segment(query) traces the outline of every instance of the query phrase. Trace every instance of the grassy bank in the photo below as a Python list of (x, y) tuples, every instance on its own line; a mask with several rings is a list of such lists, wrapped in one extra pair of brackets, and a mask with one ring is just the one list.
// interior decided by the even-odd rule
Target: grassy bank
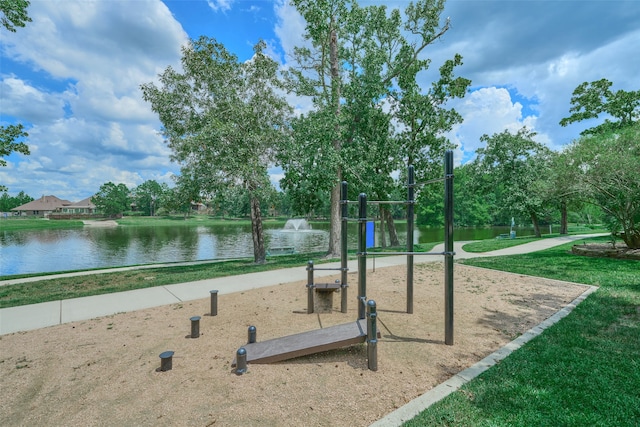
[[(30, 304), (118, 292), (164, 285), (195, 281), (227, 276), (293, 267), (305, 267), (308, 260), (313, 260), (317, 264), (340, 260), (324, 258), (324, 253), (306, 253), (269, 257), (267, 264), (256, 264), (250, 259), (200, 263), (191, 265), (173, 265), (158, 267), (146, 266), (124, 271), (116, 271), (59, 278), (43, 278), (37, 281), (3, 286), (0, 280), (0, 308), (4, 308)], [(432, 250), (433, 244), (416, 245), (416, 250), (426, 252)], [(348, 257), (356, 258), (353, 251)], [(41, 277), (36, 275), (22, 277)]]
[(83, 227), (83, 222), (79, 220), (50, 220), (42, 218), (12, 218), (8, 219), (0, 219), (0, 231), (27, 230), (55, 229), (70, 228), (76, 228)]
[(0, 286), (0, 308), (10, 307), (87, 296), (104, 294), (192, 281), (208, 279), (238, 274), (250, 273), (282, 268), (304, 266), (309, 259), (321, 259), (323, 254), (297, 254), (284, 256), (272, 257), (266, 264), (258, 265), (248, 259), (205, 263), (192, 265), (179, 265), (162, 267), (137, 269), (71, 277), (46, 279), (39, 281), (19, 284)]
[(601, 287), (565, 318), (494, 367), (449, 396), (404, 425), (412, 426), (638, 426), (640, 422), (640, 324), (640, 261), (578, 257), (568, 253), (571, 243), (541, 252), (524, 255), (466, 260), (465, 264), (511, 272), (595, 285)]

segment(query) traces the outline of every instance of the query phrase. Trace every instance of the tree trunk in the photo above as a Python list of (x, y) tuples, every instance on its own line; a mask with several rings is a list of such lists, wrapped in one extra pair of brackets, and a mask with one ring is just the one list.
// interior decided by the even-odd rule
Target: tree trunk
[(257, 264), (264, 264), (266, 261), (266, 255), (262, 220), (261, 216), (260, 201), (253, 193), (250, 197), (252, 232), (254, 251), (254, 262)]
[(340, 243), (341, 235), (341, 210), (340, 201), (341, 185), (339, 180), (338, 184), (333, 187), (331, 193), (331, 213), (329, 239), (329, 247), (327, 257), (331, 258), (340, 257), (341, 255), (341, 247)]
[[(341, 150), (341, 143), (339, 135), (340, 98), (341, 94), (339, 75), (338, 48), (337, 33), (335, 29), (335, 21), (332, 17), (331, 25), (330, 40), (330, 58), (331, 80), (331, 99), (335, 113), (335, 131), (336, 137), (333, 141), (334, 150), (339, 153)], [(336, 182), (331, 192), (331, 212), (328, 257), (341, 257), (341, 248), (340, 241), (341, 233), (340, 228), (342, 223), (341, 218), (340, 200), (342, 173), (341, 167), (337, 165), (336, 174)]]
[(385, 218), (383, 214), (382, 213), (382, 208), (380, 211), (380, 230), (380, 245), (383, 249), (387, 247), (386, 241), (385, 222)]
[(625, 229), (625, 230), (621, 237), (629, 249), (640, 249), (640, 230), (636, 229)]
[(531, 212), (530, 214), (532, 222), (534, 229), (535, 237), (540, 238), (541, 238), (541, 234), (537, 216), (535, 212)]
[(400, 246), (399, 240), (397, 232), (393, 218), (391, 212), (388, 208), (385, 207), (381, 209), (385, 217), (389, 233), (390, 247), (396, 247)]
[(561, 200), (561, 218), (560, 231), (560, 235), (567, 235), (568, 233), (568, 218), (567, 205), (565, 200)]

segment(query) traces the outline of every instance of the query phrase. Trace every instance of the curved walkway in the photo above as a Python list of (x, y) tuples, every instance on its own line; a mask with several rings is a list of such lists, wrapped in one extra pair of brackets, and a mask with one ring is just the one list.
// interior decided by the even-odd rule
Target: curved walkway
[[(238, 292), (288, 282), (305, 280), (307, 274), (305, 265), (300, 267), (246, 274), (116, 293), (0, 309), (0, 335), (9, 333), (41, 328), (79, 320), (87, 319), (191, 300), (207, 298), (210, 290), (218, 290), (219, 294)], [(581, 302), (598, 288), (592, 286), (580, 296), (555, 314), (502, 348), (441, 384), (373, 423), (370, 427), (396, 427), (413, 418), (431, 405), (457, 390), (463, 385), (501, 361), (513, 352), (567, 315)], [(457, 259), (520, 254), (539, 251), (573, 241), (599, 235), (578, 235), (544, 239), (512, 247), (485, 253), (469, 253), (462, 250), (462, 246), (468, 242), (454, 242), (454, 249)], [(377, 268), (406, 264), (406, 256), (376, 257), (375, 264)], [(335, 271), (316, 271), (317, 276), (333, 275)], [(435, 246), (432, 252), (444, 252), (444, 244)], [(349, 262), (349, 269), (357, 270), (357, 262)], [(87, 273), (72, 273), (63, 275), (95, 274), (97, 270)], [(423, 256), (418, 256), (416, 262), (424, 262)], [(339, 263), (333, 263), (326, 266), (339, 267)], [(60, 277), (60, 274), (46, 277)]]
[[(88, 319), (209, 297), (211, 290), (218, 290), (219, 295), (235, 292), (239, 292), (289, 282), (307, 280), (306, 266), (299, 267), (231, 276), (122, 292), (41, 303), (0, 309), (0, 335), (46, 327), (75, 321)], [(454, 242), (455, 259), (462, 259), (491, 256), (513, 255), (538, 251), (595, 235), (577, 235), (543, 239), (512, 247), (485, 253), (469, 253), (462, 250), (462, 246), (468, 242)], [(104, 270), (97, 270), (6, 281), (0, 282), (4, 285), (64, 277), (146, 268), (155, 268), (159, 265), (138, 267), (128, 267)], [(375, 257), (375, 267), (380, 268), (406, 264), (406, 256)], [(320, 270), (315, 273), (317, 277), (330, 276), (336, 272)], [(357, 271), (357, 261), (349, 261), (349, 271)], [(444, 244), (434, 247), (433, 252), (444, 252)], [(425, 256), (416, 256), (416, 262), (425, 262)], [(338, 268), (340, 263), (332, 263), (325, 266)], [(202, 262), (184, 263), (195, 264)]]

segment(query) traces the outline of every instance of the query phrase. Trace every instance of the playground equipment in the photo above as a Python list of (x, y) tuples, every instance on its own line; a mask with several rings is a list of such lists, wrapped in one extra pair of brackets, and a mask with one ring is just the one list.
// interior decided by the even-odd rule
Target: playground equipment
[[(444, 256), (445, 266), (445, 345), (453, 345), (454, 322), (453, 311), (453, 219), (453, 151), (446, 151), (444, 177), (422, 183), (416, 185), (413, 165), (408, 167), (408, 195), (406, 201), (367, 201), (366, 194), (361, 193), (356, 201), (347, 201), (347, 182), (342, 182), (341, 197), (342, 226), (341, 231), (341, 267), (336, 269), (314, 267), (311, 261), (307, 264), (308, 278), (308, 314), (313, 312), (315, 291), (330, 292), (341, 289), (341, 312), (347, 312), (347, 238), (348, 204), (358, 203), (358, 298), (358, 317), (355, 322), (296, 334), (261, 342), (251, 342), (238, 350), (238, 355), (242, 354), (242, 366), (238, 365), (237, 372), (242, 373), (246, 368), (245, 363), (270, 363), (339, 348), (367, 341), (368, 345), (368, 368), (377, 371), (377, 339), (380, 335), (376, 325), (376, 303), (366, 298), (367, 261), (366, 238), (367, 204), (407, 204), (407, 250), (403, 252), (385, 252), (379, 255), (407, 255), (407, 313), (413, 313), (413, 277), (414, 255)], [(443, 252), (415, 252), (413, 247), (415, 186), (444, 181), (445, 246)], [(341, 282), (332, 284), (316, 284), (312, 275), (315, 270), (341, 270)], [(232, 366), (236, 366), (235, 359)], [(368, 319), (365, 325), (364, 318)]]

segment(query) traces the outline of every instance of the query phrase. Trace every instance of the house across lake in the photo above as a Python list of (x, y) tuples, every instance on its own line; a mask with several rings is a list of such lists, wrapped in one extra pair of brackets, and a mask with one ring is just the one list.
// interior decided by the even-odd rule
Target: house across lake
[(16, 214), (14, 215), (33, 217), (49, 217), (54, 216), (58, 217), (77, 216), (91, 216), (96, 214), (96, 207), (89, 197), (78, 202), (73, 202), (59, 198), (53, 195), (47, 195), (10, 210)]

